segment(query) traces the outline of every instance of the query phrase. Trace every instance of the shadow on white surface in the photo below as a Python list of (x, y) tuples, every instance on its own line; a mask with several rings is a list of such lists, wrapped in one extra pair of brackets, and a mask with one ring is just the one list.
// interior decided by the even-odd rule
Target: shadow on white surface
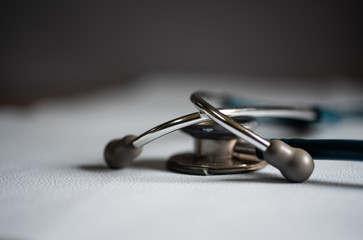
[[(240, 174), (220, 175), (207, 176), (197, 175), (190, 175), (171, 171), (167, 169), (165, 160), (155, 159), (146, 159), (142, 160), (137, 160), (126, 169), (135, 170), (145, 170), (154, 172), (158, 172), (175, 174), (173, 182), (178, 182), (178, 178), (183, 183), (187, 177), (191, 178), (191, 181), (207, 183), (226, 182), (242, 184), (247, 183), (264, 183), (294, 185), (298, 186), (301, 183), (295, 183), (287, 182), (281, 175), (269, 172), (259, 171), (253, 171)], [(342, 188), (343, 189), (359, 190), (363, 190), (363, 184), (357, 183), (342, 182), (329, 180), (317, 179), (310, 179), (302, 184), (306, 186)], [(77, 167), (79, 170), (96, 173), (118, 173), (122, 176), (124, 169), (114, 170), (109, 168), (104, 164), (85, 164)], [(170, 182), (170, 174), (169, 174), (164, 179), (164, 183)], [(158, 176), (158, 182), (163, 182), (163, 175)], [(135, 182), (140, 179), (135, 177)]]

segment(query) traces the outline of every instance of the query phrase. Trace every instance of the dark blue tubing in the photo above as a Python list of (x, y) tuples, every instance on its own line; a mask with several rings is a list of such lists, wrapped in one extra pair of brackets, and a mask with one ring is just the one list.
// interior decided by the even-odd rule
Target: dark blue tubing
[[(291, 139), (279, 139), (293, 147), (305, 149), (314, 159), (342, 160), (348, 160), (363, 161), (363, 140), (354, 140), (322, 139), (318, 140), (312, 139), (298, 139), (295, 138)], [(257, 154), (259, 158), (263, 159), (262, 151), (256, 150)]]

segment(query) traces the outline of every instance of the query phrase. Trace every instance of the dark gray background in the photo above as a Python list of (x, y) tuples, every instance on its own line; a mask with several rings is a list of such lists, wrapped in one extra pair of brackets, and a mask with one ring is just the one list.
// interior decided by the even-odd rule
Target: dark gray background
[(0, 103), (28, 103), (32, 100), (43, 96), (72, 93), (96, 88), (100, 86), (129, 82), (137, 78), (141, 73), (160, 72), (224, 74), (291, 79), (319, 79), (328, 83), (330, 76), (345, 76), (360, 82), (363, 76), (363, 1), (177, 1), (30, 1), (18, 2), (14, 1), (2, 7), (2, 25)]

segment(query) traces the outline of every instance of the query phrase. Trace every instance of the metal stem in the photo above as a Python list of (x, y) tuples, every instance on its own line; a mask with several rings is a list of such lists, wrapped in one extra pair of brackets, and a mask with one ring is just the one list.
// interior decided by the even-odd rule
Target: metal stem
[(200, 111), (202, 111), (201, 115), (205, 114), (214, 121), (222, 126), (237, 136), (241, 138), (250, 143), (260, 150), (265, 151), (268, 147), (270, 145), (269, 141), (268, 141), (252, 131), (240, 125), (231, 118), (221, 112), (206, 101), (201, 97), (202, 93), (195, 93), (191, 95), (191, 100)]
[[(316, 111), (312, 108), (307, 108), (288, 106), (250, 106), (252, 107), (229, 108), (224, 108), (218, 109), (220, 112), (229, 117), (273, 117), (293, 119), (308, 121), (312, 122), (317, 120), (318, 116)], [(160, 137), (185, 127), (203, 122), (209, 120), (209, 117), (203, 114), (201, 115), (198, 113), (192, 113), (169, 121), (161, 124), (145, 132), (137, 137), (131, 144), (135, 147), (141, 147), (150, 142)]]

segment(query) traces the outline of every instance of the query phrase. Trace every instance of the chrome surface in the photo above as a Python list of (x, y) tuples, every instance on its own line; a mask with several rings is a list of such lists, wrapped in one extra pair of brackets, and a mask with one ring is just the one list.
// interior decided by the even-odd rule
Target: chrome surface
[(231, 118), (223, 113), (203, 99), (199, 93), (195, 93), (191, 95), (191, 100), (199, 110), (206, 114), (210, 118), (237, 136), (251, 144), (262, 151), (266, 150), (270, 144), (268, 141), (252, 131), (240, 125)]
[[(250, 107), (230, 108), (219, 108), (218, 110), (222, 113), (229, 117), (267, 117), (286, 118), (300, 120), (310, 121), (314, 121), (318, 118), (316, 111), (311, 108), (298, 107), (284, 106), (254, 106)], [(197, 113), (194, 113), (186, 115), (180, 117), (161, 124), (145, 132), (137, 137), (133, 142), (133, 146), (137, 147), (141, 147), (150, 142), (160, 137), (172, 132), (188, 126), (200, 123), (205, 121), (209, 121), (210, 119), (208, 116)]]
[(232, 158), (234, 147), (237, 141), (237, 139), (227, 140), (222, 140), (200, 139), (195, 139), (195, 151), (197, 155), (202, 157), (209, 158), (218, 158), (222, 160), (224, 159), (228, 159)]
[(195, 154), (181, 154), (173, 156), (168, 160), (167, 165), (168, 169), (174, 171), (188, 174), (203, 175), (230, 174), (248, 172), (258, 170), (266, 166), (267, 163), (258, 159), (255, 155), (233, 154), (233, 158), (227, 159), (220, 161), (217, 159), (212, 160), (207, 158), (202, 158)]
[[(204, 175), (225, 174), (242, 173), (257, 170), (263, 168), (267, 163), (257, 158), (254, 146), (240, 139), (235, 136), (235, 138), (227, 140), (219, 139), (194, 138), (194, 153), (180, 154), (174, 156), (169, 159), (167, 163), (168, 168), (173, 171), (191, 174)], [(240, 144), (244, 144), (245, 148), (251, 149), (254, 151), (245, 152), (247, 151), (239, 152), (234, 151), (237, 143)], [(218, 123), (212, 122), (211, 124), (216, 124)], [(203, 125), (205, 122), (199, 124)]]

